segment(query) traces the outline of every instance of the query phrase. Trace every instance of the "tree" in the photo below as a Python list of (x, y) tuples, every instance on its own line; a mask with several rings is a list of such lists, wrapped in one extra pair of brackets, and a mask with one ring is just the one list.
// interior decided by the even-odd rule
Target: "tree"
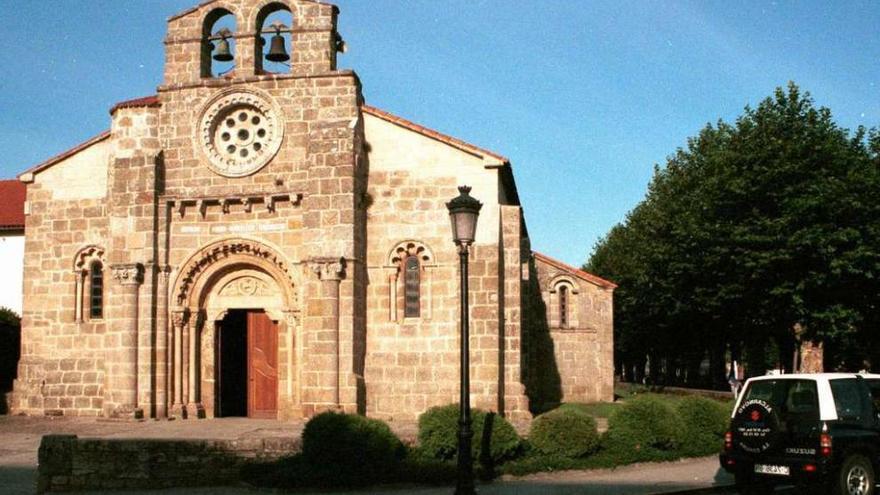
[(657, 167), (644, 200), (599, 242), (585, 268), (618, 282), (615, 313), (618, 361), (651, 354), (654, 363), (663, 363), (661, 380), (690, 382), (704, 356), (711, 356), (713, 384), (722, 383), (725, 348), (738, 357), (743, 348), (754, 373), (777, 363), (790, 365), (795, 342), (794, 328), (804, 329), (801, 338), (827, 342), (829, 362), (856, 368), (868, 356), (866, 345), (853, 345), (855, 341), (878, 343), (876, 308), (880, 262), (880, 208), (874, 199), (880, 192), (880, 136), (860, 128), (852, 133), (835, 125), (830, 110), (815, 107), (812, 99), (792, 83), (752, 109), (748, 107), (734, 124), (709, 125), (667, 160), (665, 168)]

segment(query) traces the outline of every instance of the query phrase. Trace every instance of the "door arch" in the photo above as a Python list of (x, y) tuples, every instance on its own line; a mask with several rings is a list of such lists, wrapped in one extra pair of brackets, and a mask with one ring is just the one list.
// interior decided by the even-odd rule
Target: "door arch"
[(169, 393), (172, 411), (181, 410), (183, 416), (214, 417), (217, 412), (216, 396), (218, 379), (217, 352), (218, 339), (217, 322), (224, 320), (230, 310), (250, 310), (264, 315), (274, 329), (275, 345), (271, 359), (277, 366), (277, 393), (267, 402), (276, 404), (279, 418), (299, 415), (299, 383), (298, 354), (299, 310), (297, 284), (290, 263), (273, 247), (255, 239), (236, 238), (215, 242), (194, 253), (183, 265), (177, 276), (172, 293), (175, 304), (171, 321), (175, 323), (169, 329)]

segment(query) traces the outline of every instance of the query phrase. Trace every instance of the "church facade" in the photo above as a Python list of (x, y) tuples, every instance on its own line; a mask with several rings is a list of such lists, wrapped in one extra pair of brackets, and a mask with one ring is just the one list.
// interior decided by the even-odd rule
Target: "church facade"
[[(465, 183), (483, 205), (470, 257), (471, 403), (521, 421), (554, 403), (613, 399), (612, 304), (614, 284), (532, 251), (509, 161), (502, 156), (366, 105), (356, 72), (337, 68), (337, 55), (344, 45), (336, 29), (337, 8), (329, 4), (306, 0), (211, 0), (169, 19), (164, 80), (155, 95), (119, 103), (111, 109), (110, 130), (20, 175), (26, 186), (22, 353), (10, 406), (14, 414), (184, 418), (242, 416), (283, 419), (310, 416), (324, 410), (344, 410), (386, 419), (413, 420), (428, 407), (457, 401), (459, 369), (458, 262), (445, 205)], [(289, 56), (289, 67), (273, 73), (267, 66)], [(218, 75), (216, 63), (229, 58), (230, 71)], [(234, 29), (216, 29), (223, 18), (233, 20)], [(267, 23), (280, 15), (290, 16), (288, 23)]]

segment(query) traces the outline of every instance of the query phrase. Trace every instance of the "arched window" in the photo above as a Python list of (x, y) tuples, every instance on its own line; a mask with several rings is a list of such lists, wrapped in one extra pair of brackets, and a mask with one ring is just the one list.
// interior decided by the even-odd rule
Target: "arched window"
[(405, 317), (420, 317), (420, 264), (417, 256), (410, 256), (405, 259), (404, 268), (405, 272), (404, 279), (404, 291)]
[(580, 324), (579, 317), (579, 287), (574, 279), (568, 275), (562, 274), (551, 280), (549, 284), (549, 300), (546, 306), (546, 313), (547, 319), (552, 328), (565, 329), (578, 329)]
[(403, 318), (417, 318), (427, 320), (432, 319), (432, 269), (436, 267), (431, 250), (422, 242), (411, 240), (399, 242), (389, 253), (387, 267), (394, 271), (389, 274), (389, 320), (401, 322)]
[(104, 284), (103, 271), (104, 249), (97, 245), (87, 245), (80, 249), (74, 258), (73, 271), (75, 282), (75, 306), (73, 318), (76, 323), (82, 323), (90, 319), (103, 319), (103, 292)]
[(569, 300), (568, 293), (568, 287), (564, 285), (560, 286), (558, 291), (559, 295), (559, 317), (560, 327), (564, 328), (568, 327), (569, 323), (568, 316)]
[(103, 319), (104, 284), (103, 267), (101, 262), (96, 260), (90, 264), (89, 273), (89, 319)]
[(235, 55), (236, 43), (235, 39), (236, 29), (236, 20), (234, 15), (228, 10), (220, 8), (212, 11), (205, 17), (202, 32), (201, 77), (220, 77), (235, 69)]
[(274, 2), (267, 5), (261, 10), (256, 19), (256, 45), (258, 53), (255, 59), (255, 70), (256, 74), (269, 73), (290, 73), (290, 67), (289, 62), (292, 44), (291, 30), (293, 23), (292, 13), (287, 6), (280, 2)]

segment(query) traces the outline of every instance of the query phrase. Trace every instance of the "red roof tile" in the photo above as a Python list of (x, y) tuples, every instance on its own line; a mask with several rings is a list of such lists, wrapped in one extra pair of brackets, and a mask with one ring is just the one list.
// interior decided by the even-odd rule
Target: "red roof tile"
[(618, 286), (612, 282), (590, 273), (579, 269), (535, 251), (532, 252), (535, 258), (559, 269), (567, 272), (582, 279), (599, 286), (608, 289), (613, 289)]
[(486, 157), (494, 158), (505, 164), (509, 163), (508, 159), (498, 154), (420, 125), (413, 122), (380, 109), (364, 104), (361, 109), (367, 113), (436, 140), (481, 158)]
[(0, 230), (16, 230), (23, 229), (25, 224), (24, 206), (26, 195), (26, 185), (18, 180), (2, 180), (0, 183)]
[(111, 115), (115, 113), (119, 109), (125, 108), (146, 107), (156, 107), (161, 105), (160, 101), (157, 95), (151, 95), (149, 96), (123, 101), (115, 104), (110, 110)]

